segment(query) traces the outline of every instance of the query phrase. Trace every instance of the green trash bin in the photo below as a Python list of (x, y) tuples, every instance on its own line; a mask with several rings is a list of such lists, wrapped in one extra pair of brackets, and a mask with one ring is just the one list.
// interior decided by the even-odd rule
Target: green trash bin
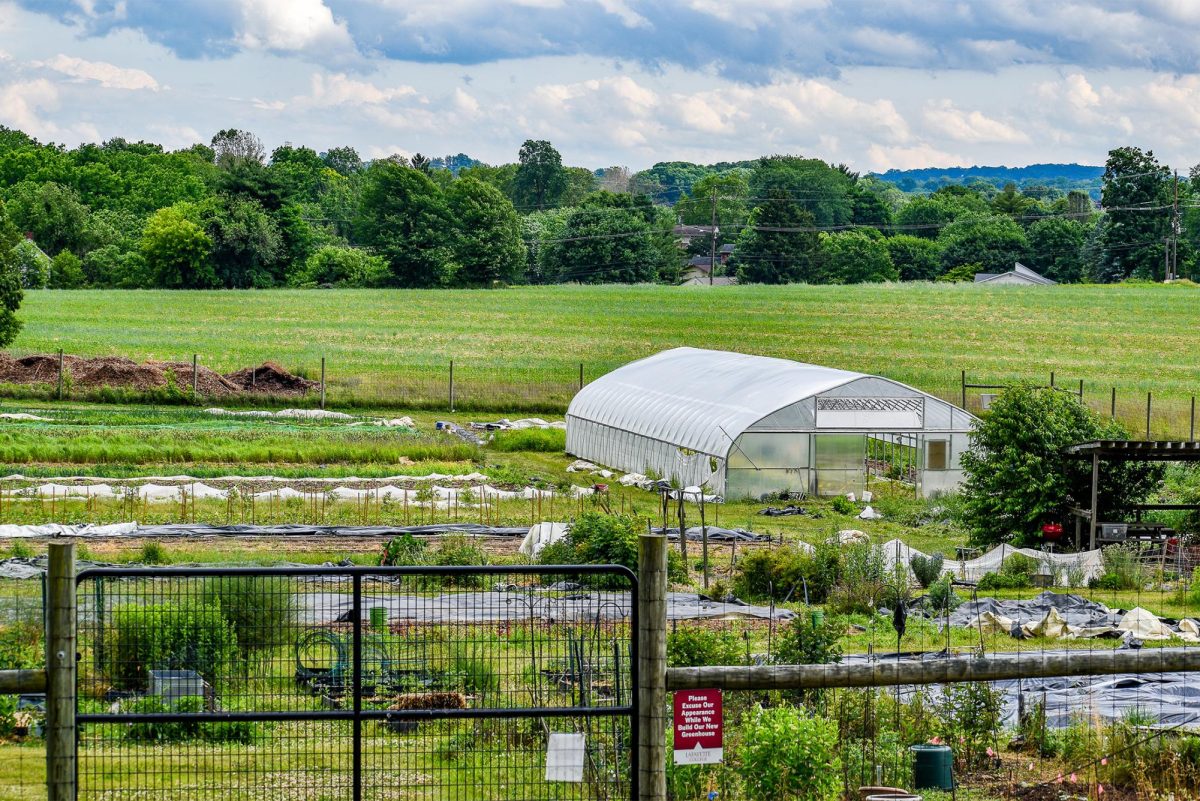
[(938, 789), (946, 791), (953, 791), (953, 751), (948, 745), (921, 744), (911, 746), (910, 750), (913, 754), (913, 779), (914, 789)]
[(385, 633), (387, 628), (387, 607), (371, 607), (369, 610), (370, 628), (377, 633)]
[(810, 610), (810, 623), (813, 628), (819, 628), (823, 626), (825, 622), (825, 614), (823, 610), (817, 609)]

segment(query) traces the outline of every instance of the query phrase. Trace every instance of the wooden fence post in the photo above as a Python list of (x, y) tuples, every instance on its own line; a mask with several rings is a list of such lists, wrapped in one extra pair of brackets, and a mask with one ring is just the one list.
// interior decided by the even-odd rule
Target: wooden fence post
[(64, 350), (60, 348), (58, 356), (58, 369), (57, 392), (57, 399), (61, 401), (64, 399)]
[(581, 362), (579, 365), (579, 390), (582, 391), (585, 385), (584, 378), (584, 364)]
[(321, 358), (320, 372), (320, 408), (324, 411), (326, 402), (326, 359), (323, 355)]
[(451, 359), (449, 366), (449, 411), (453, 413), (455, 406), (455, 395), (454, 372), (454, 363)]
[(966, 370), (961, 370), (961, 408), (965, 410), (967, 406), (966, 391)]
[(1151, 438), (1150, 432), (1151, 426), (1152, 393), (1147, 391), (1146, 410), (1146, 440), (1150, 440)]
[(49, 548), (46, 661), (47, 666), (46, 741), (47, 801), (76, 801), (76, 726), (75, 722), (77, 653), (76, 621), (75, 545), (71, 543), (50, 543)]
[(198, 383), (198, 355), (193, 353), (192, 372), (192, 395), (194, 399), (197, 395)]
[(639, 537), (639, 578), (637, 643), (638, 647), (638, 671), (637, 704), (639, 801), (666, 801), (666, 791), (666, 665), (667, 538), (665, 532), (661, 534), (646, 533)]
[(1116, 390), (1115, 385), (1111, 391), (1111, 403), (1110, 418), (1115, 420), (1116, 404)]

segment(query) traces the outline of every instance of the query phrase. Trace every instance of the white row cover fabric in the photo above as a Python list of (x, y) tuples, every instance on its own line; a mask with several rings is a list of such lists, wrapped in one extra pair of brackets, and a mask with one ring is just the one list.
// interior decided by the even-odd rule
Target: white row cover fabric
[(536, 558), (546, 546), (561, 539), (569, 531), (569, 525), (564, 523), (550, 522), (542, 522), (530, 528), (528, 533), (523, 540), (519, 548), (520, 553), (530, 558)]
[[(1055, 554), (1003, 544), (974, 559), (959, 561), (948, 558), (944, 561), (943, 572), (964, 581), (978, 582), (986, 573), (998, 573), (1004, 560), (1015, 553), (1049, 564), (1055, 575), (1056, 580), (1061, 580), (1068, 568), (1082, 567), (1084, 581), (1103, 575), (1104, 568), (1100, 549), (1069, 554)], [(921, 552), (906, 545), (898, 539), (892, 539), (882, 546), (883, 554), (888, 570), (894, 570), (896, 563), (902, 564), (911, 571), (910, 562), (914, 555), (927, 556)]]
[(978, 629), (984, 634), (997, 634), (1012, 635), (1019, 630), (1023, 637), (1040, 637), (1050, 639), (1087, 639), (1116, 634), (1147, 641), (1160, 641), (1175, 638), (1190, 642), (1200, 642), (1200, 625), (1194, 620), (1185, 618), (1179, 622), (1179, 631), (1173, 631), (1154, 614), (1140, 607), (1135, 607), (1124, 614), (1117, 625), (1079, 626), (1071, 624), (1053, 607), (1039, 620), (1028, 622), (1018, 627), (1017, 620), (989, 611), (985, 611), (967, 623), (967, 628)]
[[(74, 499), (99, 498), (122, 498), (128, 494), (147, 502), (180, 502), (185, 496), (189, 499), (228, 499), (232, 490), (213, 487), (202, 482), (178, 485), (162, 485), (150, 483), (135, 487), (115, 487), (105, 483), (73, 485), (48, 484), (0, 493), (10, 500), (45, 498)], [(521, 490), (509, 491), (484, 484), (475, 486), (453, 487), (434, 486), (429, 489), (435, 502), (442, 504), (472, 505), (482, 501), (547, 499), (560, 494), (552, 490), (527, 487)], [(391, 484), (375, 488), (353, 488), (341, 486), (328, 490), (328, 494), (338, 500), (369, 499), (419, 504), (422, 490), (406, 489)], [(251, 494), (256, 500), (281, 500), (312, 497), (315, 493), (286, 486)], [(593, 495), (595, 488), (573, 485), (568, 494), (572, 499)]]
[[(245, 483), (286, 483), (297, 479), (267, 475), (241, 476), (233, 475), (203, 479), (187, 475), (174, 475), (172, 476), (148, 476), (128, 478), (106, 478), (90, 476), (80, 476), (60, 477), (57, 481), (70, 481), (72, 485), (102, 482), (110, 482), (114, 484), (136, 484), (140, 482), (173, 482), (188, 483), (204, 481), (215, 481)], [(372, 481), (403, 482), (452, 481), (472, 483), (489, 481), (488, 475), (476, 472), (460, 475), (435, 473), (420, 475), (396, 475), (379, 478), (364, 478), (355, 476), (343, 477), (307, 477), (303, 479), (306, 483), (358, 483)], [(28, 481), (35, 480), (20, 474), (12, 474), (0, 477), (0, 481)]]
[(73, 525), (55, 524), (33, 525), (0, 525), (0, 538), (10, 538), (15, 539), (26, 538), (61, 537), (85, 537), (100, 538), (126, 536), (138, 529), (137, 522), (126, 523), (99, 525)]

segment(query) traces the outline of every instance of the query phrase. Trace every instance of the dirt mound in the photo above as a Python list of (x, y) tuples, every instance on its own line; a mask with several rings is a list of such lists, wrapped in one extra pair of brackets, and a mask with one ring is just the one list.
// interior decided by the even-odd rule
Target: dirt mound
[(236, 391), (281, 395), (303, 395), (308, 391), (319, 387), (319, 383), (293, 374), (274, 363), (266, 362), (259, 367), (247, 368), (224, 375), (225, 380), (237, 388)]
[[(189, 392), (193, 384), (193, 367), (191, 362), (149, 361), (142, 363), (118, 356), (86, 358), (66, 354), (61, 361), (69, 376), (69, 387), (73, 390), (120, 388), (145, 391), (166, 389), (171, 380), (180, 391)], [(265, 363), (260, 367), (243, 369), (225, 376), (201, 364), (196, 369), (195, 384), (199, 396), (214, 397), (247, 394), (302, 396), (320, 384), (297, 376), (272, 363)], [(0, 383), (21, 384), (57, 384), (59, 371), (59, 357), (55, 354), (38, 354), (16, 358), (0, 352)]]

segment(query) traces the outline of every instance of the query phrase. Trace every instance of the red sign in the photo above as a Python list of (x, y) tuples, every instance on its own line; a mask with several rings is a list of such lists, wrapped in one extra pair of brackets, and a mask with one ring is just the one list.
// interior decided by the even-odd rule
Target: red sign
[(678, 691), (674, 693), (674, 760), (676, 764), (708, 764), (721, 762), (723, 758), (723, 727), (722, 698), (720, 689)]

